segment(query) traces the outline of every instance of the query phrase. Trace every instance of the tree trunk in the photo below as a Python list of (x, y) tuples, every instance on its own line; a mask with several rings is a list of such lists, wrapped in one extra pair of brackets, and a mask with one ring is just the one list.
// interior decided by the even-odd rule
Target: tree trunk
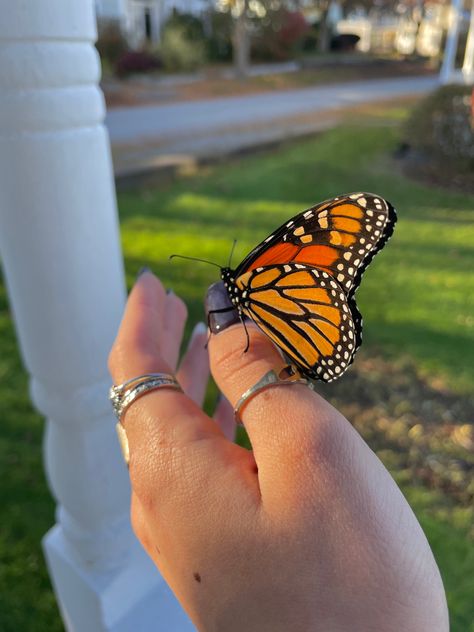
[(324, 53), (329, 50), (330, 36), (328, 20), (329, 8), (329, 2), (322, 9), (322, 15), (319, 29), (318, 48), (319, 52)]
[(233, 48), (233, 57), (235, 73), (238, 78), (243, 78), (247, 76), (248, 72), (250, 53), (250, 45), (246, 14), (247, 8), (247, 0), (242, 1), (242, 7), (239, 15), (234, 19)]

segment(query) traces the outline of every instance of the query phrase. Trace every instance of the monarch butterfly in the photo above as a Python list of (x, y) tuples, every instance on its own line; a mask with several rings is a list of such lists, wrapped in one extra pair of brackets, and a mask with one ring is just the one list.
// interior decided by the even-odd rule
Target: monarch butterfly
[(222, 279), (233, 307), (216, 310), (220, 312), (236, 309), (241, 317), (247, 316), (277, 345), (301, 374), (309, 379), (330, 382), (342, 375), (353, 361), (354, 356), (361, 343), (362, 321), (354, 296), (365, 270), (377, 252), (381, 250), (393, 232), (397, 217), (393, 206), (378, 195), (367, 193), (352, 193), (333, 198), (308, 209), (290, 219), (251, 251), (235, 269), (220, 266)]
[(329, 382), (341, 376), (352, 362), (355, 354), (361, 343), (362, 321), (354, 296), (365, 270), (377, 252), (381, 250), (393, 232), (397, 217), (393, 206), (378, 195), (367, 193), (354, 193), (337, 197), (319, 204), (295, 216), (279, 228), (251, 251), (235, 270), (225, 267), (221, 269), (221, 276), (232, 303), (239, 313), (248, 317), (279, 347), (305, 377)]

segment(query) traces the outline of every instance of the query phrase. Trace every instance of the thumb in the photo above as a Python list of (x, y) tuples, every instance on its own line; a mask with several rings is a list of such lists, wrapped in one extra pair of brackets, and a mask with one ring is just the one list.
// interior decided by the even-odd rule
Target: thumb
[[(303, 384), (292, 383), (273, 387), (258, 392), (248, 400), (242, 414), (242, 419), (253, 447), (255, 459), (259, 468), (272, 466), (276, 463), (294, 463), (297, 455), (299, 463), (302, 452), (311, 452), (311, 446), (330, 423), (334, 426), (334, 418), (339, 419), (340, 423), (350, 425), (329, 403)], [(223, 283), (216, 283), (209, 289), (206, 299), (206, 307), (212, 336), (209, 345), (211, 371), (220, 390), (234, 408), (244, 392), (259, 382), (264, 375), (273, 369), (278, 375), (286, 363), (278, 349), (256, 325), (250, 322), (237, 323), (238, 314), (232, 308)], [(227, 304), (230, 312), (214, 311), (224, 309)], [(248, 350), (244, 353), (248, 343)]]

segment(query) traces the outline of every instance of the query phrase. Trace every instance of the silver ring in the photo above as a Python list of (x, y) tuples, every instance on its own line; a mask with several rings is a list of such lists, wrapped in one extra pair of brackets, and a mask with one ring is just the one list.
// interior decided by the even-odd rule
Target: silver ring
[(116, 416), (120, 422), (127, 409), (134, 401), (148, 392), (154, 390), (161, 388), (170, 388), (175, 390), (182, 391), (181, 387), (173, 375), (162, 373), (153, 373), (139, 376), (131, 379), (120, 385), (114, 385), (110, 388), (109, 395)]
[(277, 373), (273, 370), (268, 371), (258, 382), (244, 392), (238, 401), (234, 409), (235, 420), (237, 424), (242, 424), (241, 416), (243, 409), (256, 394), (269, 388), (282, 385), (302, 384), (312, 388), (310, 381), (302, 376), (296, 368), (289, 364)]
[(121, 423), (123, 416), (130, 405), (137, 399), (150, 391), (162, 388), (170, 388), (182, 392), (181, 387), (173, 375), (162, 373), (156, 373), (138, 376), (119, 385), (114, 385), (110, 388), (109, 395), (116, 416), (118, 420), (116, 428), (124, 460), (128, 467), (130, 457), (128, 440), (125, 429)]

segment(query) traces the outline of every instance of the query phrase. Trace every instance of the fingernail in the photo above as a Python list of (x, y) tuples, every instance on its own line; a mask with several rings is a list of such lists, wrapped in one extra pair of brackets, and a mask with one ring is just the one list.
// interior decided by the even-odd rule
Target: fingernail
[(143, 266), (139, 271), (136, 278), (138, 279), (141, 275), (147, 272), (151, 272), (150, 268), (146, 266)]
[(218, 391), (215, 402), (214, 407), (214, 409), (215, 411), (221, 402), (223, 398), (222, 392)]
[[(231, 303), (226, 289), (222, 281), (221, 281), (210, 286), (207, 292), (205, 303), (206, 314), (208, 318), (209, 327), (212, 333), (216, 334), (222, 331), (231, 325), (236, 323), (240, 320), (238, 312)], [(216, 312), (216, 310), (226, 310), (222, 312)]]
[(168, 289), (167, 288), (166, 293), (168, 296), (174, 295), (174, 293), (172, 289)]
[(198, 322), (195, 326), (192, 332), (191, 337), (192, 338), (194, 338), (198, 336), (205, 335), (207, 334), (207, 328), (204, 322)]

